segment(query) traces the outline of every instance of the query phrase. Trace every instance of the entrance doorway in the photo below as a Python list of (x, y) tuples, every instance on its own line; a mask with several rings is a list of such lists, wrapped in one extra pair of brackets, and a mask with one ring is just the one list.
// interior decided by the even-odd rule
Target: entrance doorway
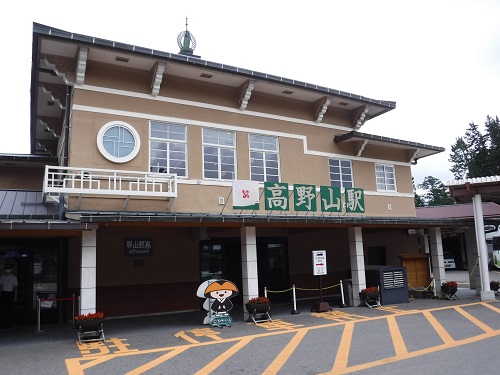
[[(14, 305), (16, 321), (19, 325), (37, 323), (37, 297), (51, 299), (65, 297), (65, 268), (66, 260), (64, 248), (65, 241), (61, 239), (49, 238), (35, 239), (2, 239), (0, 243), (0, 267), (3, 271), (5, 263), (13, 264), (13, 272), (18, 279), (18, 287), (17, 300)], [(65, 305), (68, 303), (58, 303), (58, 301), (46, 301), (40, 309), (40, 320), (44, 323), (55, 323), (62, 322), (66, 311), (72, 311)]]
[[(221, 238), (219, 239), (204, 240), (200, 242), (200, 283), (210, 279), (226, 279), (235, 283), (241, 293), (232, 300), (239, 303), (243, 303), (242, 282), (241, 244), (239, 238)], [(264, 288), (274, 291), (281, 291), (289, 288), (289, 273), (288, 262), (287, 239), (283, 237), (275, 238), (257, 238), (257, 260), (259, 287), (259, 295), (264, 296)], [(267, 295), (274, 301), (290, 301), (290, 293), (274, 293)]]

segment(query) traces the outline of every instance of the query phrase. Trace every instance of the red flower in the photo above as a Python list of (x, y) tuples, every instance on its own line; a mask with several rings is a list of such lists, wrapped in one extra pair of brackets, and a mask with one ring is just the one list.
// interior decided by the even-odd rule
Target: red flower
[(268, 303), (271, 301), (266, 297), (256, 297), (251, 299), (246, 303), (251, 304), (259, 304)]
[(370, 287), (368, 287), (364, 289), (362, 289), (360, 293), (369, 293), (378, 292), (378, 287), (374, 286)]
[(452, 288), (457, 288), (457, 284), (458, 285), (456, 281), (446, 281), (442, 283), (442, 286)]
[(81, 314), (74, 317), (74, 320), (77, 321), (86, 321), (95, 320), (104, 319), (104, 313), (100, 312), (97, 312), (95, 313)]

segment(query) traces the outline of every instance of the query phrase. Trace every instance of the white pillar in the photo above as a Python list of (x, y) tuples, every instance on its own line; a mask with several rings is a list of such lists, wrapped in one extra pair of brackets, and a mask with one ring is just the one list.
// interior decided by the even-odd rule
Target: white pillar
[(356, 227), (352, 228), (348, 228), (349, 245), (352, 282), (354, 306), (359, 305), (360, 301), (359, 296), (359, 292), (366, 287), (366, 279), (363, 247), (362, 228), (360, 227)]
[(446, 280), (445, 267), (444, 269), (443, 250), (442, 244), (441, 229), (438, 227), (429, 228), (429, 233), (430, 247), (431, 259), (433, 270), (433, 276), (435, 280), (436, 290), (437, 293), (441, 293), (441, 286), (442, 282), (452, 280)]
[(490, 290), (490, 282), (488, 264), (488, 255), (484, 230), (484, 224), (481, 194), (476, 194), (473, 198), (474, 218), (476, 230), (476, 237), (479, 253), (479, 265), (482, 285), (481, 286), (481, 301), (495, 301), (495, 293)]
[(82, 231), (82, 247), (81, 262), (80, 301), (81, 313), (84, 314), (96, 312), (96, 230)]
[[(257, 262), (257, 252), (256, 229), (255, 227), (249, 227), (245, 226), (240, 229), (241, 245), (242, 270), (243, 302), (244, 305), (249, 299), (259, 296), (258, 273)], [(244, 316), (245, 320), (250, 316), (243, 305)]]

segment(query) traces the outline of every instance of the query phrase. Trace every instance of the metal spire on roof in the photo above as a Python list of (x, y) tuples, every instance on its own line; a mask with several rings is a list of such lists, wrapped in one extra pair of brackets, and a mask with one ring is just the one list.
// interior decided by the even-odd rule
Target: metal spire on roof
[(193, 55), (193, 52), (196, 47), (196, 40), (192, 34), (188, 31), (188, 27), (187, 16), (186, 18), (186, 30), (180, 33), (177, 38), (177, 42), (180, 49), (179, 54), (188, 55)]

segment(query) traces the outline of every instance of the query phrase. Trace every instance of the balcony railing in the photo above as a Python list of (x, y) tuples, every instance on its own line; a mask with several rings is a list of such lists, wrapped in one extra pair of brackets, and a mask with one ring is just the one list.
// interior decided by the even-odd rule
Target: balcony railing
[(115, 170), (70, 167), (46, 166), (43, 186), (44, 200), (48, 199), (59, 200), (59, 194), (75, 194), (81, 197), (86, 195), (99, 196), (113, 196), (155, 198), (163, 198), (168, 199), (177, 197), (177, 176), (173, 174), (155, 173)]

